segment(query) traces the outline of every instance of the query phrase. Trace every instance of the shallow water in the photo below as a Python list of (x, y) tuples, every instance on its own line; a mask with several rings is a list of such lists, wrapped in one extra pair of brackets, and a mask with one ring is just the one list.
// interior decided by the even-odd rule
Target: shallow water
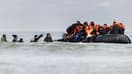
[[(10, 39), (9, 42), (5, 43), (0, 42), (0, 74), (132, 74), (132, 44), (124, 44), (104, 43), (65, 43), (61, 42), (45, 43), (40, 40), (40, 42), (36, 43), (30, 43), (27, 41), (24, 43), (12, 43)], [(25, 40), (29, 40), (29, 38), (32, 38), (32, 34), (19, 33), (20, 35), (24, 34), (23, 37), (28, 39)], [(9, 33), (6, 34), (10, 35)]]

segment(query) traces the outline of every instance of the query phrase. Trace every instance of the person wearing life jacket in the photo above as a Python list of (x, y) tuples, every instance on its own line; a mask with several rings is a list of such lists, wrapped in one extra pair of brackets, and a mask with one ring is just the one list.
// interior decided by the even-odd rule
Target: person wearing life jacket
[(85, 32), (86, 36), (84, 41), (87, 42), (93, 42), (96, 36), (93, 31), (94, 31), (93, 26), (89, 25), (85, 27)]
[(125, 25), (122, 23), (118, 23), (121, 25), (119, 25), (121, 30), (121, 34), (124, 34), (125, 30)]
[(108, 33), (110, 30), (109, 26), (106, 24), (104, 24), (103, 27), (104, 31), (105, 29), (105, 34), (109, 34)]
[(77, 21), (77, 22), (68, 27), (66, 30), (68, 34), (74, 34), (76, 32), (75, 28), (77, 27), (75, 26), (81, 25), (80, 21)]
[(95, 27), (96, 31), (96, 36), (101, 34), (99, 32), (100, 25), (98, 23)]
[(52, 38), (50, 33), (47, 33), (46, 37), (44, 39), (45, 42), (53, 42)]
[(92, 26), (88, 25), (89, 26), (85, 27), (85, 30), (87, 37), (92, 37), (93, 33), (93, 29)]
[(100, 35), (104, 34), (108, 34), (108, 33), (110, 30), (107, 24), (103, 24), (105, 25), (99, 27), (99, 31)]
[(6, 35), (4, 33), (1, 38), (2, 43), (3, 42), (7, 42)]
[(73, 42), (79, 42), (83, 40), (85, 36), (84, 35), (84, 26), (85, 25), (81, 24), (76, 26), (74, 35), (72, 39)]
[(32, 42), (38, 42), (38, 41), (42, 36), (43, 38), (43, 34), (38, 35), (40, 36), (36, 35), (35, 34), (33, 40), (29, 41)]
[(13, 39), (12, 42), (19, 42), (18, 37), (17, 35), (12, 35)]
[(92, 21), (88, 24), (94, 29), (96, 25), (94, 21)]
[(120, 26), (120, 23), (115, 21), (113, 21), (113, 23), (112, 28), (110, 34), (122, 34), (122, 30)]
[(95, 22), (93, 21), (91, 21), (89, 25), (91, 26), (92, 29), (93, 27), (93, 34), (96, 35), (97, 35), (96, 26)]

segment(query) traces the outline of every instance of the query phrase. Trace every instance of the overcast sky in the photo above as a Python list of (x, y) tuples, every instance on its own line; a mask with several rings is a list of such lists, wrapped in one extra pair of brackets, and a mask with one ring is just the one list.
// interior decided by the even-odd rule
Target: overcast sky
[(127, 31), (131, 31), (132, 32), (131, 28), (132, 22), (131, 23), (132, 16), (131, 18), (132, 9), (131, 11), (132, 4), (132, 0), (0, 0), (0, 31), (46, 31), (50, 32), (55, 31), (65, 31), (66, 28), (70, 25), (78, 20), (79, 20), (83, 23), (85, 21), (94, 21), (99, 24), (105, 24), (103, 23), (111, 24), (113, 20), (114, 19), (115, 19), (124, 23), (125, 24), (126, 24)]

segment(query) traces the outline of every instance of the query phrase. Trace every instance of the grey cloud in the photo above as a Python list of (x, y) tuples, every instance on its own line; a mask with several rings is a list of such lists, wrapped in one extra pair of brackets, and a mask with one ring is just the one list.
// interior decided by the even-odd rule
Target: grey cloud
[[(131, 0), (1, 0), (0, 3), (0, 26), (0, 30), (2, 30), (2, 29), (6, 31), (9, 30), (15, 30), (13, 29), (20, 30), (24, 30), (22, 29), (29, 30), (38, 30), (51, 31), (55, 31), (59, 30), (60, 31), (64, 31), (66, 27), (73, 23), (77, 20), (81, 20), (82, 22), (87, 21), (93, 20), (98, 23), (101, 24), (106, 23), (111, 24), (112, 20), (115, 19), (120, 20), (126, 24), (127, 24), (128, 28), (132, 26), (129, 24), (132, 24), (130, 19), (132, 19), (131, 15), (130, 17), (132, 11), (130, 10), (131, 8)], [(103, 4), (104, 3), (103, 7), (99, 5)]]

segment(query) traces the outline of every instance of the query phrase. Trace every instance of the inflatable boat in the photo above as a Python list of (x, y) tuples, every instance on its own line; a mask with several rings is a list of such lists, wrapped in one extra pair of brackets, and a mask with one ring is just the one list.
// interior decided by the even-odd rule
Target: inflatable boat
[[(108, 43), (119, 43), (130, 44), (131, 42), (130, 38), (126, 35), (118, 34), (105, 34), (103, 35), (99, 35), (92, 41), (95, 42)], [(68, 40), (59, 39), (56, 41), (67, 42), (72, 42)], [(89, 43), (87, 42), (85, 41), (85, 43)], [(83, 42), (83, 41), (82, 40), (82, 42)]]
[(131, 43), (131, 42), (130, 38), (126, 35), (118, 34), (106, 34), (104, 35), (100, 35), (95, 38), (94, 42), (99, 42), (112, 43), (127, 43), (127, 44)]

